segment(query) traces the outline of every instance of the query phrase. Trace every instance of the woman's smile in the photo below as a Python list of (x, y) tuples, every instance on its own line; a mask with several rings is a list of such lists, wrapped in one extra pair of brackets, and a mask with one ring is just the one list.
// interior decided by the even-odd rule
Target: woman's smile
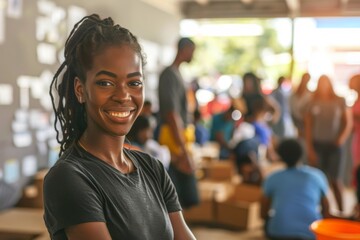
[(129, 111), (125, 111), (123, 112), (109, 112), (109, 116), (110, 115), (117, 118), (124, 118), (129, 116), (131, 112)]
[(134, 117), (132, 117), (133, 113), (135, 113), (135, 109), (131, 109), (133, 110), (129, 110), (113, 111), (107, 111), (105, 112), (106, 114), (112, 122), (118, 123), (122, 123), (127, 122)]

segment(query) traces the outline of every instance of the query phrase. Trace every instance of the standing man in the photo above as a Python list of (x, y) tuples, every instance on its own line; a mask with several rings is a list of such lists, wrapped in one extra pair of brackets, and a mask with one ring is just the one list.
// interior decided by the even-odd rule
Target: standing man
[(171, 154), (171, 163), (169, 169), (169, 174), (176, 188), (182, 208), (187, 208), (192, 206), (198, 204), (199, 200), (196, 179), (194, 173), (194, 164), (187, 147), (190, 142), (194, 141), (194, 128), (188, 125), (188, 110), (187, 93), (184, 81), (179, 70), (179, 66), (184, 62), (189, 63), (192, 59), (195, 48), (194, 42), (188, 38), (181, 38), (178, 42), (177, 53), (173, 63), (164, 69), (160, 76), (158, 89), (159, 101), (159, 106), (161, 125), (159, 136), (159, 140), (160, 144), (169, 146)]
[(290, 108), (289, 103), (289, 99), (291, 94), (291, 90), (290, 85), (285, 77), (279, 76), (277, 83), (277, 88), (272, 91), (271, 95), (276, 102), (277, 102), (280, 107), (280, 116), (279, 120), (272, 125), (272, 129), (274, 133), (277, 138), (277, 140), (281, 140), (288, 137), (294, 137), (295, 133), (291, 116)]

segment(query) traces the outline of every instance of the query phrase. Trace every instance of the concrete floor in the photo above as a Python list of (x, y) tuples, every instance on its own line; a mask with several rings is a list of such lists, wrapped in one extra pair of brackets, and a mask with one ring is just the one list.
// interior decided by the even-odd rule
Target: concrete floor
[(262, 229), (258, 229), (250, 231), (235, 231), (218, 228), (213, 228), (197, 226), (198, 227), (193, 227), (192, 230), (197, 239), (198, 240), (252, 240), (265, 240)]

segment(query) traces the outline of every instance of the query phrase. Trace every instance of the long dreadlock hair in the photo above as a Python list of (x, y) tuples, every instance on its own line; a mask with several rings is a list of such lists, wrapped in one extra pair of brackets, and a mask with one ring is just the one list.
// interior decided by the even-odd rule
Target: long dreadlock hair
[[(87, 126), (85, 105), (83, 103), (79, 103), (76, 97), (74, 87), (74, 81), (77, 76), (84, 84), (86, 80), (86, 72), (92, 68), (93, 58), (107, 47), (117, 45), (128, 45), (138, 54), (144, 67), (145, 63), (145, 57), (139, 44), (137, 39), (128, 29), (124, 28), (119, 25), (114, 25), (112, 18), (101, 19), (96, 13), (83, 18), (75, 25), (66, 41), (64, 54), (65, 59), (55, 74), (50, 86), (50, 95), (55, 115), (55, 120), (54, 125), (57, 135), (57, 140), (60, 144), (60, 149), (59, 156), (61, 156), (67, 148), (80, 138)], [(64, 70), (64, 72), (61, 78), (61, 74)]]

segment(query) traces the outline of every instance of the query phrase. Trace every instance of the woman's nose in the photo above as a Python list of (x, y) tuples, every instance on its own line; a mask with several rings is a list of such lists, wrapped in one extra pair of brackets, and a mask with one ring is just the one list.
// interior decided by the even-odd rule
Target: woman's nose
[(119, 101), (125, 101), (130, 100), (130, 96), (129, 92), (125, 86), (118, 86), (114, 92), (113, 97), (114, 100)]

